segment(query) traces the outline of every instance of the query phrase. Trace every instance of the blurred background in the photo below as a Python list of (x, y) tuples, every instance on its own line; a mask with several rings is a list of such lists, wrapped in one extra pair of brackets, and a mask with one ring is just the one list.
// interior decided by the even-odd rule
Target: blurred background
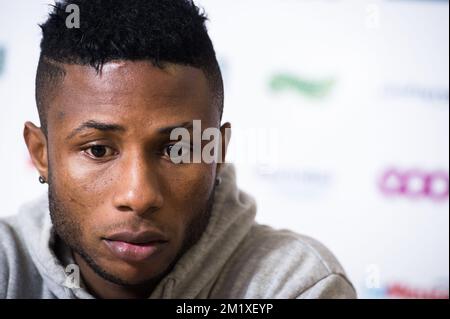
[[(197, 0), (209, 16), (208, 28), (219, 58), (225, 81), (225, 107), (224, 120), (232, 123), (233, 131), (228, 160), (236, 164), (239, 185), (258, 201), (257, 221), (279, 228), (287, 228), (320, 240), (334, 252), (346, 270), (361, 298), (449, 298), (449, 1), (273, 0), (249, 0), (233, 1)], [(0, 0), (0, 157), (1, 173), (0, 194), (1, 202), (0, 217), (14, 214), (22, 203), (45, 191), (29, 158), (22, 136), (23, 124), (27, 119), (39, 123), (34, 98), (34, 79), (39, 53), (40, 31), (38, 24), (45, 20), (51, 0)]]

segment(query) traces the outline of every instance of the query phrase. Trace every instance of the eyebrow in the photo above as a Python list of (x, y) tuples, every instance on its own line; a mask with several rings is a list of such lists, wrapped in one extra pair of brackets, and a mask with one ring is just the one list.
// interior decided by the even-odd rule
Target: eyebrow
[[(106, 123), (93, 120), (88, 121), (84, 122), (72, 131), (66, 138), (66, 140), (69, 140), (82, 131), (90, 129), (94, 129), (105, 132), (118, 131), (122, 132), (126, 131), (125, 127), (117, 124), (110, 123)], [(183, 122), (183, 123), (171, 126), (160, 128), (157, 130), (159, 134), (169, 135), (173, 129), (180, 128), (192, 129), (193, 125), (192, 122)]]
[(179, 128), (193, 129), (193, 123), (191, 122), (183, 122), (183, 123), (171, 126), (160, 128), (158, 129), (158, 133), (161, 134), (169, 135), (172, 131), (173, 130)]
[(95, 129), (97, 130), (106, 132), (111, 131), (125, 131), (125, 129), (123, 126), (116, 124), (99, 122), (94, 120), (91, 120), (84, 122), (72, 131), (66, 138), (66, 140), (70, 140), (71, 139), (77, 134), (85, 130), (90, 129)]

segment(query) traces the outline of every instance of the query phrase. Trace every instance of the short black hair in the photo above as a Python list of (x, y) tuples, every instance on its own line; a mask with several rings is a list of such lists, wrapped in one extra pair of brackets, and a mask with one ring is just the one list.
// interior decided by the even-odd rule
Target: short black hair
[[(200, 68), (208, 79), (221, 118), (223, 110), (224, 91), (222, 76), (213, 45), (205, 25), (207, 16), (190, 0), (65, 0), (56, 2), (46, 22), (41, 25), (42, 33), (41, 50), (36, 77), (36, 102), (43, 131), (47, 136), (47, 105), (46, 100), (51, 90), (65, 74), (62, 64), (90, 65), (99, 72), (104, 64), (114, 60), (149, 61), (155, 66), (163, 69), (166, 62)], [(76, 4), (80, 11), (80, 28), (68, 28), (65, 23), (71, 11), (66, 12), (66, 6)]]

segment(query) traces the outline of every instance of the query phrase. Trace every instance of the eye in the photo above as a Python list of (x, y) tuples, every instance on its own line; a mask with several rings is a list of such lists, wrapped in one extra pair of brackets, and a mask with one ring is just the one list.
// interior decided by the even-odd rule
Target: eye
[[(169, 144), (164, 147), (164, 155), (169, 157), (171, 156), (171, 152), (175, 144)], [(183, 153), (183, 148), (179, 148), (177, 154), (172, 154), (176, 156), (181, 156)]]
[(107, 146), (103, 145), (95, 145), (86, 149), (85, 151), (90, 157), (97, 158), (102, 158), (115, 155), (114, 154), (114, 150), (111, 148)]
[(174, 162), (187, 162), (190, 157), (191, 146), (179, 143), (175, 144), (170, 144), (165, 146), (163, 150), (163, 155), (169, 158)]

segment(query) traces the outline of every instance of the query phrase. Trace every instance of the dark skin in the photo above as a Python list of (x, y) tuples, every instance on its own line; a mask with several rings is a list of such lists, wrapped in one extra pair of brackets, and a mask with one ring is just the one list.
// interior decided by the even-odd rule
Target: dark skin
[[(48, 94), (47, 138), (40, 128), (29, 122), (25, 123), (24, 136), (31, 157), (40, 174), (48, 181), (53, 204), (52, 219), (59, 237), (72, 248), (74, 257), (80, 268), (84, 283), (93, 295), (100, 298), (144, 298), (149, 296), (160, 280), (171, 268), (178, 259), (199, 237), (191, 229), (204, 230), (205, 212), (214, 190), (215, 179), (221, 164), (211, 163), (174, 164), (169, 158), (167, 146), (171, 144), (168, 128), (179, 126), (197, 119), (202, 121), (202, 131), (208, 127), (219, 127), (220, 119), (207, 78), (201, 70), (193, 67), (169, 64), (162, 69), (153, 66), (148, 62), (117, 61), (105, 64), (100, 75), (91, 66), (63, 65), (66, 72), (64, 79)], [(110, 233), (123, 228), (137, 230), (156, 230), (168, 239), (162, 249), (148, 259), (140, 262), (127, 262), (116, 257), (107, 249), (102, 239)], [(107, 126), (74, 130), (84, 123), (93, 121), (114, 126)], [(225, 130), (231, 126), (227, 123), (220, 127), (223, 147), (227, 144)]]

